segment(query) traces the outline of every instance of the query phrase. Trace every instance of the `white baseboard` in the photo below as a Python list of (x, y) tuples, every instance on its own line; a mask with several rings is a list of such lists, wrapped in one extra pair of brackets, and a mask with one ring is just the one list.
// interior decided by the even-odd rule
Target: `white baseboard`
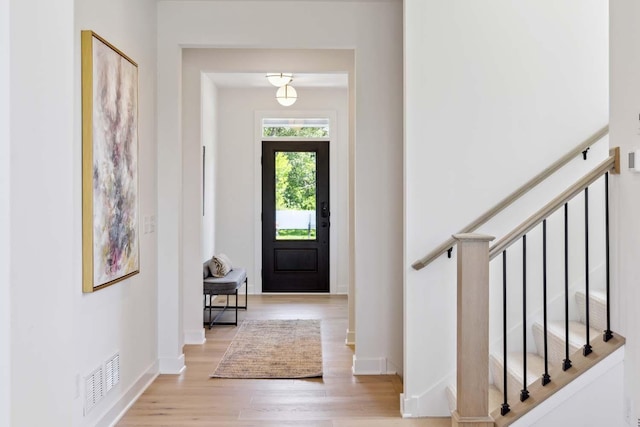
[(204, 328), (194, 330), (184, 330), (184, 344), (191, 345), (203, 345), (206, 341)]
[(387, 358), (365, 358), (367, 359), (357, 358), (354, 354), (353, 359), (353, 365), (352, 369), (353, 375), (392, 375), (398, 373), (393, 368), (392, 364), (388, 363)]
[(399, 396), (400, 400), (400, 410), (402, 418), (413, 418), (418, 411), (417, 406), (418, 406), (418, 402), (416, 398), (405, 398), (405, 394), (401, 393)]
[(260, 294), (266, 296), (292, 296), (294, 295), (312, 297), (319, 297), (317, 296), (323, 297), (329, 295), (334, 295), (329, 292), (315, 292), (311, 293), (305, 292), (264, 292)]
[(185, 361), (185, 357), (183, 353), (181, 355), (175, 358), (159, 358), (159, 374), (179, 374), (183, 372), (186, 368)]
[(355, 345), (355, 343), (356, 335), (355, 330), (351, 330), (347, 329), (346, 334), (345, 344), (348, 345)]
[(448, 402), (446, 389), (451, 384), (455, 383), (455, 373), (453, 373), (444, 378), (439, 382), (428, 390), (418, 395), (413, 395), (409, 396), (404, 393), (400, 395), (400, 400), (401, 414), (403, 418), (427, 417), (447, 417), (451, 416)]
[(349, 284), (347, 283), (342, 283), (344, 284), (339, 284), (337, 285), (336, 294), (343, 295), (348, 295), (349, 291)]
[(128, 410), (157, 377), (159, 374), (159, 364), (157, 359), (146, 371), (142, 373), (134, 383), (111, 408), (105, 414), (96, 424), (96, 427), (108, 426), (110, 427), (115, 426), (117, 422), (121, 419)]
[(403, 376), (403, 372), (402, 368), (396, 365), (388, 359), (386, 362), (386, 369), (388, 374), (393, 375), (393, 374), (397, 375), (402, 378)]

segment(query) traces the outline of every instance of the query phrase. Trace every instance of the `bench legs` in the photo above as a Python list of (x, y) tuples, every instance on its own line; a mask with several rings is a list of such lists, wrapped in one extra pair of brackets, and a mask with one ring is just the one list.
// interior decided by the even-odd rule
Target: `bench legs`
[[(238, 306), (238, 309), (241, 309), (246, 310), (248, 305), (248, 280), (246, 277), (244, 281), (245, 291), (245, 304), (242, 306)], [(238, 295), (236, 295), (236, 303), (237, 301)]]
[[(205, 300), (205, 304), (204, 309), (209, 311), (209, 330), (214, 324), (223, 325), (237, 325), (238, 313), (238, 294), (237, 290), (232, 294), (226, 294), (226, 301), (225, 305), (221, 306), (213, 306), (212, 299), (218, 295), (213, 294), (209, 294), (209, 305), (206, 304), (206, 299), (207, 295), (204, 296)], [(235, 316), (234, 321), (222, 321), (218, 320), (224, 313), (229, 308), (235, 309)], [(229, 296), (234, 294), (235, 298), (235, 306), (229, 306)], [(213, 310), (215, 309), (217, 312), (214, 317)]]
[[(238, 305), (239, 301), (239, 293), (237, 288), (234, 293), (222, 295), (226, 295), (226, 300), (225, 305), (219, 306), (212, 305), (212, 298), (221, 294), (205, 294), (204, 295), (204, 310), (209, 310), (209, 330), (214, 324), (221, 325), (233, 325), (237, 326), (238, 316), (238, 310), (241, 309), (246, 310), (248, 306), (248, 282), (246, 277), (244, 282), (245, 288), (245, 300), (243, 306)], [(235, 317), (234, 321), (220, 321), (218, 320), (228, 308), (233, 308), (235, 311)], [(229, 306), (229, 296), (231, 295), (235, 296), (235, 306)], [(219, 312), (213, 318), (213, 311), (214, 309)], [(207, 295), (209, 296), (209, 303), (207, 306)]]

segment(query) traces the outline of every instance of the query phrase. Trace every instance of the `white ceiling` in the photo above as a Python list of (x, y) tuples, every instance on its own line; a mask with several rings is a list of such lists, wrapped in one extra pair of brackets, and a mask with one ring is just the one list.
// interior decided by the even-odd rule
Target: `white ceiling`
[[(266, 77), (267, 72), (263, 73), (211, 73), (207, 74), (215, 85), (220, 88), (262, 88), (273, 87), (268, 81)], [(345, 73), (319, 74), (307, 73), (293, 74), (292, 87), (313, 87), (336, 88), (348, 88), (348, 75)]]

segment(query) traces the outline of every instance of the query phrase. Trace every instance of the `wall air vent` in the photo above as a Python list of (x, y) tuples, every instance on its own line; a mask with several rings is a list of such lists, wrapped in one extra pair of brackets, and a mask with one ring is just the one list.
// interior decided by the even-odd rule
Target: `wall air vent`
[(117, 352), (115, 355), (105, 362), (105, 380), (106, 392), (108, 392), (119, 383), (120, 377), (119, 355)]
[(100, 400), (104, 395), (103, 371), (102, 367), (99, 367), (85, 378), (85, 397), (84, 414), (87, 415), (90, 411)]

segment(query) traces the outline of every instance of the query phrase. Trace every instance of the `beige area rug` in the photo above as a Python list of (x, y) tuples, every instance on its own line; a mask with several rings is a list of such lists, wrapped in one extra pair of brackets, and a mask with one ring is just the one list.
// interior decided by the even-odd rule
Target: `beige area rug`
[(301, 320), (245, 320), (241, 325), (237, 333), (212, 376), (216, 378), (260, 378), (277, 379), (310, 378), (322, 376), (322, 353), (320, 320)]

